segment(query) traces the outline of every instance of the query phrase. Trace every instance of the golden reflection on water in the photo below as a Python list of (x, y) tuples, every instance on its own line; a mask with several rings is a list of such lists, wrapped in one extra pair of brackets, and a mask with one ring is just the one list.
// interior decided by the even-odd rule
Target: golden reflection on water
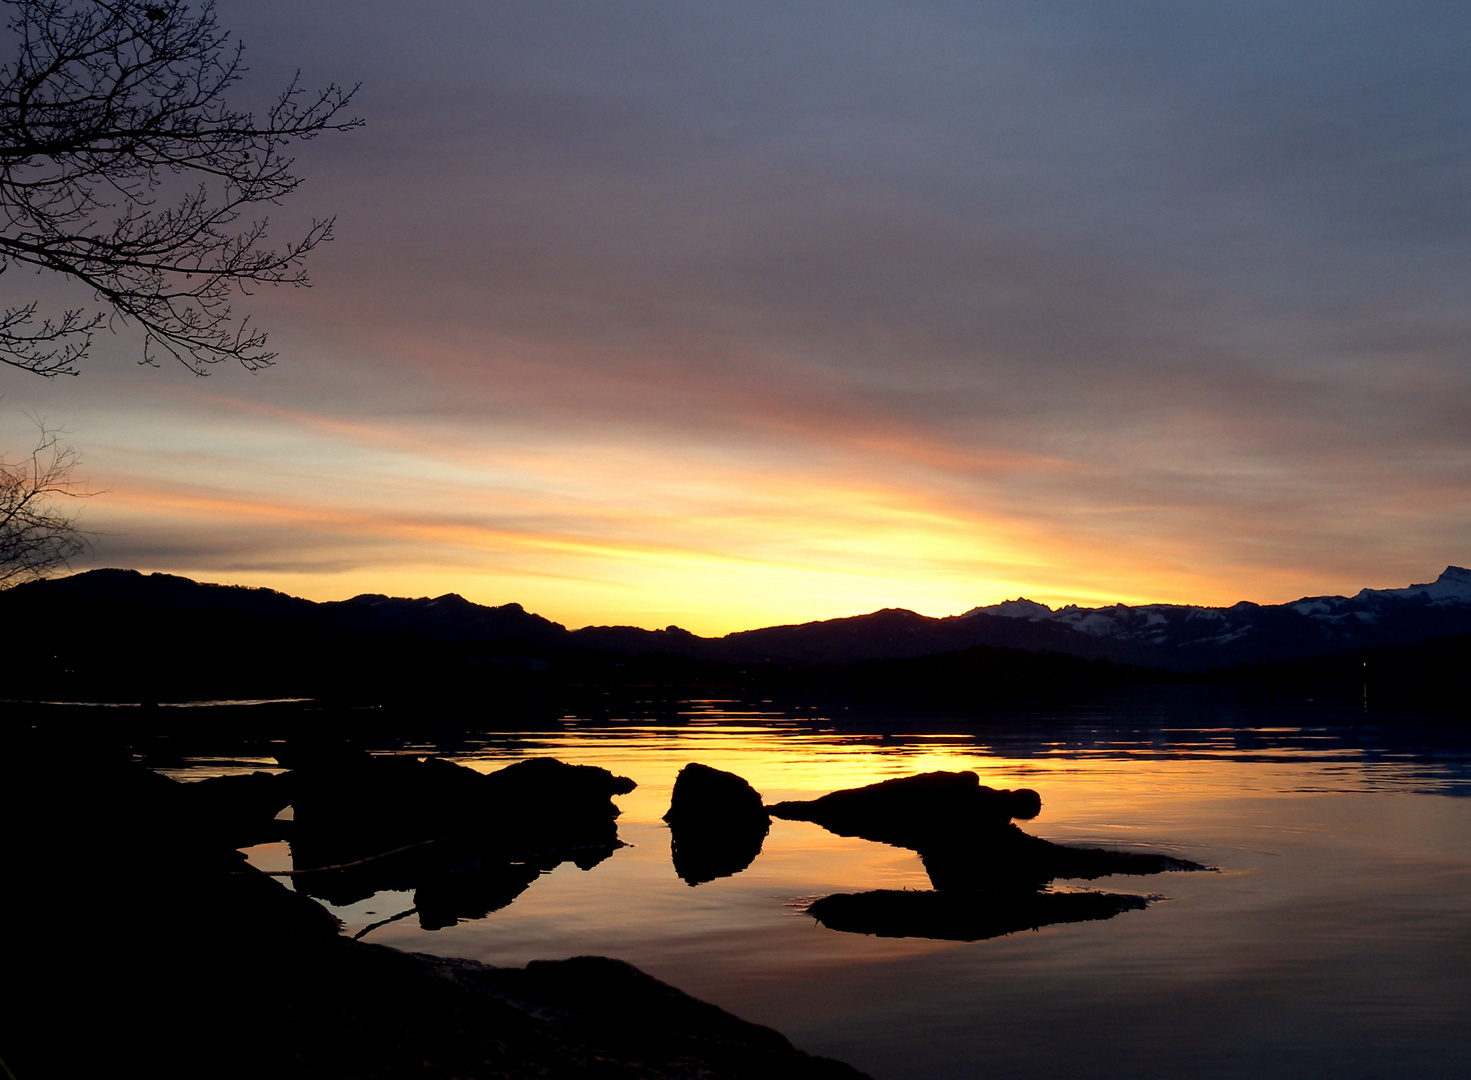
[[(1463, 751), (1419, 757), (1313, 730), (1057, 725), (1018, 732), (996, 726), (949, 731), (894, 724), (887, 733), (704, 704), (674, 723), (568, 721), (558, 731), (486, 734), (456, 759), (485, 772), (530, 755), (605, 767), (639, 784), (620, 804), (619, 835), (628, 845), (588, 872), (563, 863), (498, 913), (431, 933), (408, 918), (373, 931), (369, 941), (502, 965), (583, 954), (614, 955), (746, 1018), (777, 1027), (804, 1049), (838, 1056), (882, 1079), (954, 1077), (1318, 1077), (1471, 1075), (1471, 835), (1471, 799), (1444, 796), (1468, 791)], [(1042, 795), (1042, 815), (1022, 827), (1051, 840), (1165, 852), (1219, 867), (1219, 872), (1101, 880), (1088, 887), (1161, 896), (1160, 902), (1105, 922), (1055, 926), (976, 943), (868, 937), (825, 930), (801, 910), (810, 899), (836, 892), (930, 887), (915, 853), (829, 833), (810, 823), (774, 820), (761, 854), (743, 873), (690, 888), (674, 874), (663, 816), (678, 769), (692, 761), (738, 773), (774, 803), (935, 769), (973, 769), (991, 787), (1035, 787)], [(338, 911), (350, 932), (412, 906), (412, 893), (385, 893)], [(282, 865), (286, 845), (264, 845), (250, 853), (256, 864)]]
[(788, 799), (811, 799), (835, 790), (933, 770), (975, 770), (983, 784), (998, 788), (1031, 787), (1042, 792), (1043, 814), (1028, 828), (1077, 827), (1080, 813), (1095, 821), (1100, 810), (1112, 818), (1165, 802), (1197, 802), (1219, 796), (1236, 798), (1251, 791), (1264, 797), (1291, 792), (1377, 790), (1422, 780), (1420, 768), (1408, 764), (1365, 761), (1362, 754), (1321, 737), (1324, 745), (1307, 751), (1315, 736), (1290, 729), (1264, 730), (1263, 734), (1292, 734), (1296, 745), (1238, 749), (1231, 731), (1191, 731), (1188, 748), (1167, 753), (1134, 740), (1092, 740), (1085, 748), (1060, 743), (1023, 757), (1011, 756), (974, 733), (908, 734), (901, 737), (804, 730), (779, 724), (748, 724), (724, 719), (680, 726), (621, 724), (611, 728), (574, 725), (561, 732), (518, 735), (506, 749), (493, 745), (457, 758), (462, 764), (487, 772), (525, 756), (553, 756), (570, 763), (596, 765), (633, 778), (640, 787), (618, 800), (625, 823), (659, 821), (667, 808), (675, 776), (684, 764), (695, 761), (744, 776), (769, 804)]
[[(565, 865), (540, 879), (522, 899), (487, 919), (423, 936), (406, 924), (387, 929), (376, 939), (451, 953), (457, 948), (496, 962), (526, 962), (538, 947), (607, 948), (607, 941), (641, 942), (779, 929), (781, 938), (804, 901), (833, 892), (931, 887), (916, 854), (831, 833), (809, 823), (775, 820), (760, 857), (740, 875), (691, 889), (674, 877), (663, 818), (679, 768), (693, 761), (743, 775), (771, 804), (932, 770), (973, 770), (991, 787), (1032, 787), (1042, 792), (1043, 813), (1023, 828), (1056, 841), (1157, 851), (1216, 864), (1222, 851), (1259, 849), (1259, 838), (1288, 836), (1299, 829), (1286, 806), (1305, 792), (1372, 790), (1395, 766), (1368, 766), (1350, 751), (1267, 748), (1241, 754), (1226, 733), (1194, 732), (1191, 751), (1167, 755), (1122, 740), (1008, 756), (971, 733), (912, 734), (902, 737), (817, 731), (760, 718), (723, 715), (674, 727), (653, 724), (573, 725), (559, 732), (512, 735), (459, 757), (461, 763), (488, 773), (524, 756), (553, 756), (570, 763), (600, 766), (638, 782), (634, 792), (618, 798), (620, 836), (630, 845), (589, 873)], [(872, 957), (954, 948), (953, 943), (859, 939), (825, 932), (796, 951), (805, 965), (858, 951)], [(1182, 879), (1104, 881), (1103, 886), (1132, 891), (1167, 888)], [(359, 912), (338, 912), (352, 925)]]
[[(985, 731), (883, 735), (826, 730), (771, 714), (736, 712), (713, 702), (698, 705), (680, 725), (629, 722), (596, 724), (571, 720), (559, 731), (494, 734), (478, 749), (460, 749), (454, 760), (484, 773), (529, 756), (551, 756), (572, 764), (599, 766), (637, 781), (635, 791), (617, 798), (623, 839), (668, 848), (663, 819), (679, 769), (693, 761), (744, 776), (770, 805), (932, 770), (972, 770), (992, 788), (1031, 787), (1042, 793), (1042, 814), (1025, 829), (1060, 842), (1128, 845), (1199, 859), (1197, 850), (1212, 845), (1224, 803), (1272, 802), (1311, 792), (1363, 792), (1425, 787), (1424, 767), (1392, 760), (1371, 761), (1327, 735), (1293, 728), (1257, 728), (1255, 737), (1288, 737), (1291, 745), (1255, 745), (1243, 752), (1237, 729), (1156, 730), (1152, 740), (1073, 731), (1068, 738), (1029, 744), (1024, 757), (987, 742)], [(914, 854), (832, 834), (807, 823), (774, 821), (773, 833), (757, 866), (783, 862), (809, 880), (812, 896), (842, 888), (928, 888), (928, 882)], [(170, 773), (185, 780), (279, 766), (269, 759), (200, 759)], [(286, 845), (262, 845), (248, 854), (261, 869), (290, 868)], [(435, 746), (403, 747), (398, 753), (431, 754)], [(1294, 827), (1284, 820), (1270, 828), (1290, 832)], [(754, 868), (744, 873), (750, 881), (762, 875)], [(604, 864), (599, 879), (613, 877)], [(615, 861), (629, 862), (626, 850)]]

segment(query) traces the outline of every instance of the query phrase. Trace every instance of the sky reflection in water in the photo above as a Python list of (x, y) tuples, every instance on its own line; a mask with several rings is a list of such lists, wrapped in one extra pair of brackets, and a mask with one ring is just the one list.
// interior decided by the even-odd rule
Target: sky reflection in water
[[(380, 927), (367, 940), (505, 965), (589, 953), (617, 956), (742, 1016), (777, 1027), (805, 1049), (843, 1058), (878, 1077), (1448, 1076), (1471, 1070), (1471, 800), (1464, 740), (1414, 744), (1366, 729), (1132, 727), (1116, 724), (929, 726), (894, 736), (706, 705), (695, 705), (680, 725), (568, 723), (562, 731), (488, 737), (459, 760), (486, 772), (529, 754), (603, 766), (640, 783), (619, 800), (622, 849), (588, 872), (563, 863), (499, 913), (428, 934), (409, 918)], [(915, 853), (829, 833), (811, 823), (774, 820), (760, 857), (744, 873), (691, 888), (675, 876), (663, 822), (675, 774), (691, 760), (749, 778), (769, 804), (934, 769), (975, 769), (985, 785), (1039, 789), (1044, 810), (1026, 829), (1053, 841), (1161, 852), (1219, 867), (1221, 872), (1101, 879), (1088, 887), (1165, 896), (1145, 911), (973, 943), (868, 937), (825, 930), (802, 912), (803, 903), (834, 892), (930, 887)], [(412, 906), (412, 894), (384, 894), (338, 911), (351, 932)], [(284, 844), (255, 850), (259, 865), (282, 866)]]

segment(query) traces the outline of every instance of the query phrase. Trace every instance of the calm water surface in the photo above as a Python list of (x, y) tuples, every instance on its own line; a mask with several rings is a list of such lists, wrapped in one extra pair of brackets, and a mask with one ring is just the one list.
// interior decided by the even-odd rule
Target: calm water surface
[[(409, 917), (372, 930), (369, 941), (501, 965), (583, 954), (614, 955), (743, 1017), (776, 1027), (804, 1049), (841, 1058), (881, 1079), (963, 1077), (1430, 1077), (1471, 1075), (1471, 798), (1471, 764), (1462, 735), (1450, 740), (1336, 727), (1140, 725), (1105, 720), (976, 725), (919, 721), (858, 730), (696, 702), (678, 724), (568, 722), (557, 732), (488, 735), (460, 751), (459, 761), (486, 772), (532, 754), (601, 766), (638, 781), (638, 790), (619, 798), (622, 850), (587, 872), (564, 863), (499, 913), (430, 933)], [(868, 937), (824, 929), (802, 911), (808, 901), (833, 892), (930, 887), (915, 853), (834, 835), (808, 823), (774, 820), (760, 857), (741, 874), (692, 888), (675, 877), (663, 815), (677, 771), (692, 760), (746, 776), (770, 804), (934, 769), (974, 769), (987, 785), (1040, 790), (1043, 814), (1025, 828), (1053, 841), (1163, 852), (1217, 867), (1217, 872), (1105, 879), (1088, 887), (1160, 896), (1147, 910), (973, 943)], [(413, 906), (411, 893), (384, 893), (336, 911), (352, 932)], [(262, 845), (250, 857), (267, 869), (290, 867), (286, 845)], [(191, 774), (223, 771), (198, 760)]]

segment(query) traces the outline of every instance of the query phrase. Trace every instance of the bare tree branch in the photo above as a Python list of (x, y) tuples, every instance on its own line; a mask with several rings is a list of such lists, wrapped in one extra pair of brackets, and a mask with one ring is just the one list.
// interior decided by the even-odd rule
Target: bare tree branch
[(305, 255), (332, 236), (333, 220), (314, 221), (304, 236), (277, 249), (266, 244), (267, 217), (246, 217), (290, 194), (301, 182), (285, 149), (294, 143), (362, 124), (345, 112), (357, 87), (308, 91), (294, 78), (262, 117), (228, 109), (222, 96), (245, 72), (242, 47), (216, 25), (213, 0), (191, 7), (178, 0), (7, 0), (19, 53), (0, 68), (0, 273), (13, 264), (55, 272), (90, 288), (103, 313), (69, 310), (36, 325), (37, 304), (24, 302), (0, 313), (0, 361), (42, 375), (75, 374), (99, 326), (114, 319), (144, 331), (143, 363), (170, 356), (200, 374), (229, 359), (255, 371), (274, 362), (264, 333), (233, 316), (229, 297), (256, 284), (308, 285), (303, 266)]
[(38, 421), (39, 437), (29, 457), (14, 462), (0, 461), (0, 589), (63, 568), (90, 546), (86, 536), (76, 525), (78, 514), (57, 509), (55, 500), (85, 498), (95, 493), (86, 491), (72, 475), (81, 458), (75, 449), (61, 441), (59, 432)]

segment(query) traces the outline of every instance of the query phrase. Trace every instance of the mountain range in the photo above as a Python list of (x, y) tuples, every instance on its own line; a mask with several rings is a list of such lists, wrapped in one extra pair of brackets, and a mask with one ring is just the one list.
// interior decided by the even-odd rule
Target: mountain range
[(357, 655), (365, 665), (452, 655), (465, 663), (534, 668), (569, 656), (638, 657), (662, 656), (715, 664), (838, 665), (928, 657), (970, 649), (1001, 648), (1179, 672), (1199, 672), (1268, 660), (1289, 661), (1367, 649), (1399, 648), (1442, 637), (1471, 633), (1471, 570), (1451, 565), (1433, 582), (1392, 589), (1364, 589), (1354, 596), (1313, 596), (1274, 606), (1243, 602), (1224, 608), (1162, 604), (1053, 608), (1021, 597), (942, 618), (900, 609), (704, 638), (673, 626), (657, 631), (624, 626), (567, 627), (524, 610), (519, 604), (481, 606), (455, 594), (416, 599), (367, 594), (336, 602), (317, 603), (268, 589), (207, 584), (176, 576), (110, 568), (22, 584), (0, 592), (0, 616), (11, 629), (11, 657), (32, 669), (70, 670), (98, 663), (180, 671), (309, 668), (314, 659)]

